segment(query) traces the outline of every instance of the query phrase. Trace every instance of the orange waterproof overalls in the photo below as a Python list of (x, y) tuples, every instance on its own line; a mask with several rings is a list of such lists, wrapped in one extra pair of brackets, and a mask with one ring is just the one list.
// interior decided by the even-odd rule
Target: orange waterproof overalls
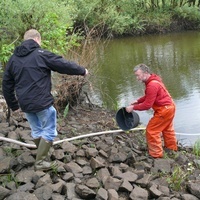
[[(171, 105), (163, 106), (159, 106), (153, 105), (154, 115), (150, 120), (146, 128), (146, 138), (148, 146), (148, 150), (150, 155), (155, 158), (159, 158), (163, 157), (162, 138), (163, 135), (164, 144), (164, 148), (165, 147), (172, 150), (177, 151), (177, 142), (174, 129), (173, 126), (173, 120), (175, 113), (175, 105), (173, 102)], [(158, 83), (165, 89), (168, 94), (169, 94), (166, 89), (164, 85), (156, 81)]]

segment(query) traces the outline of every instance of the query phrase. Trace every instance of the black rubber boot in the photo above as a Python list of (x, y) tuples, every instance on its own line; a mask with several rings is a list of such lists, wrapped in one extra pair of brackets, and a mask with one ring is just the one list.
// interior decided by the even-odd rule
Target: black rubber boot
[(36, 159), (34, 168), (36, 172), (38, 170), (43, 171), (47, 171), (53, 168), (57, 167), (57, 166), (56, 162), (49, 162), (45, 161), (46, 156), (47, 157), (49, 150), (52, 145), (52, 142), (49, 142), (45, 140), (42, 138), (41, 138), (38, 146)]

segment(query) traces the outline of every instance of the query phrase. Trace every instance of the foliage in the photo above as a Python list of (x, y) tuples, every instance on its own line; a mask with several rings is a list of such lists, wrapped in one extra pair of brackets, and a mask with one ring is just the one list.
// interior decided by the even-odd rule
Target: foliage
[(14, 44), (10, 44), (10, 45), (3, 44), (1, 47), (0, 53), (1, 63), (2, 67), (1, 65), (2, 68), (0, 69), (2, 70), (3, 67), (4, 69), (6, 62), (7, 64), (8, 60), (14, 49)]
[(174, 11), (179, 18), (181, 18), (196, 22), (200, 22), (200, 17), (199, 8), (197, 7), (191, 7), (186, 6), (182, 7), (178, 7), (174, 9)]
[[(0, 42), (3, 58), (2, 56), (0, 61), (4, 63), (7, 61), (11, 53), (11, 47), (9, 46), (10, 42), (16, 46), (20, 43), (23, 37), (24, 32), (30, 28), (34, 28), (41, 32), (42, 37), (43, 47), (48, 49), (56, 53), (59, 53), (65, 55), (68, 49), (75, 45), (78, 45), (77, 40), (79, 39), (77, 34), (73, 34), (72, 30), (73, 26), (73, 7), (63, 3), (56, 0), (51, 1), (45, 0), (40, 0), (36, 1), (30, 0), (15, 0), (17, 1), (9, 0), (4, 0), (0, 2), (1, 13), (0, 11), (0, 33), (2, 36)], [(12, 41), (15, 40), (15, 43)], [(5, 46), (8, 45), (8, 47)]]
[(123, 12), (121, 6), (123, 5), (123, 1), (119, 1), (107, 0), (109, 1), (101, 0), (96, 0), (92, 1), (86, 0), (79, 0), (73, 2), (77, 5), (78, 13), (75, 25), (83, 27), (84, 33), (86, 34), (90, 32), (90, 30), (94, 30), (92, 34), (96, 36), (98, 32), (101, 35), (106, 35), (108, 36), (112, 34), (121, 34), (127, 31), (132, 23), (132, 19), (130, 15), (129, 15), (125, 12)]
[[(106, 0), (96, 0), (92, 1), (88, 0), (54, 0), (50, 1), (46, 0), (40, 0), (36, 1), (32, 0), (2, 0), (0, 3), (0, 35), (1, 33), (0, 45), (8, 45), (18, 38), (15, 42), (15, 45), (19, 44), (25, 31), (31, 28), (36, 28), (42, 33), (43, 39), (43, 47), (48, 49), (56, 53), (62, 53), (64, 56), (68, 50), (75, 46), (79, 45), (81, 40), (80, 35), (96, 37), (130, 34), (140, 33), (144, 33), (146, 29), (151, 26), (159, 27), (164, 26), (169, 26), (172, 19), (172, 15), (181, 17), (185, 19), (199, 21), (200, 15), (196, 3), (192, 6), (191, 1), (181, 0), (174, 0), (170, 1), (164, 0)], [(2, 48), (4, 57), (0, 62), (4, 62), (9, 59), (6, 58), (7, 52), (4, 47)]]
[[(172, 21), (172, 13), (161, 9), (157, 9), (159, 10), (154, 10), (154, 12), (148, 12), (144, 14), (141, 15), (142, 20), (143, 18), (143, 23), (145, 30), (146, 31), (151, 32), (152, 29), (157, 30), (157, 32), (162, 32), (163, 29), (167, 29), (170, 25)], [(156, 32), (155, 30), (154, 32)]]
[(0, 182), (3, 187), (4, 187), (9, 183), (14, 182), (17, 188), (20, 186), (18, 185), (20, 185), (15, 176), (16, 175), (12, 173), (14, 172), (6, 174), (1, 174), (0, 177)]
[[(86, 49), (90, 50), (91, 38), (100, 39), (103, 37), (111, 38), (117, 36), (131, 35), (160, 32), (163, 32), (168, 29), (174, 20), (179, 20), (181, 24), (183, 19), (189, 22), (194, 21), (193, 27), (198, 27), (200, 19), (199, 9), (196, 1), (193, 1), (197, 4), (192, 4), (190, 0), (121, 0), (54, 0), (50, 1), (46, 0), (2, 0), (0, 3), (0, 32), (1, 36), (0, 41), (0, 64), (5, 66), (15, 46), (19, 45), (23, 38), (24, 32), (31, 28), (37, 29), (42, 34), (42, 47), (54, 52), (54, 53), (61, 54), (65, 57), (70, 53), (78, 54), (78, 62), (84, 66), (96, 65), (92, 62), (96, 59), (96, 50), (88, 52)], [(68, 87), (62, 100), (66, 103), (59, 101), (56, 102), (63, 107), (61, 108), (66, 108), (67, 103), (73, 104), (83, 85), (81, 80), (77, 80), (81, 84), (67, 83)], [(70, 88), (75, 87), (75, 94)]]
[(195, 143), (193, 147), (193, 151), (194, 155), (196, 155), (198, 158), (200, 155), (200, 139), (198, 139)]
[(188, 177), (192, 174), (193, 174), (193, 173), (195, 169), (192, 163), (189, 162), (186, 167), (186, 169), (184, 169), (184, 165), (182, 168), (180, 165), (175, 165), (173, 170), (171, 174), (172, 175), (167, 175), (167, 179), (166, 179), (169, 184), (172, 190), (173, 189), (175, 191), (179, 191), (183, 189), (183, 188), (187, 186), (184, 184), (188, 181)]
[(9, 147), (5, 147), (4, 150), (7, 156), (14, 157), (15, 157), (21, 154), (21, 151), (19, 150), (14, 149)]
[(185, 173), (185, 169), (184, 171), (178, 164), (177, 166), (175, 166), (171, 175), (169, 177), (168, 175), (167, 181), (170, 185), (171, 188), (176, 191), (179, 191), (184, 188), (182, 188), (184, 184), (184, 183), (187, 179), (190, 173), (191, 173), (191, 169), (190, 171), (189, 169), (187, 173)]
[(65, 106), (63, 117), (66, 118), (67, 115), (69, 110), (69, 104), (67, 104), (66, 108)]

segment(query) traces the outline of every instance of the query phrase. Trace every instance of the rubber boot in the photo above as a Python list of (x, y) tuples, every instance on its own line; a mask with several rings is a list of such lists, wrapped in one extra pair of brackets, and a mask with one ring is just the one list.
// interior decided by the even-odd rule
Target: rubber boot
[(40, 141), (41, 138), (36, 138), (38, 139), (34, 139), (33, 141), (35, 144), (37, 148), (38, 148)]
[(36, 159), (34, 168), (36, 172), (37, 170), (46, 171), (47, 171), (57, 166), (56, 162), (49, 162), (45, 161), (46, 156), (47, 157), (49, 150), (52, 145), (52, 142), (49, 142), (45, 140), (42, 138), (41, 137), (40, 142), (38, 146)]

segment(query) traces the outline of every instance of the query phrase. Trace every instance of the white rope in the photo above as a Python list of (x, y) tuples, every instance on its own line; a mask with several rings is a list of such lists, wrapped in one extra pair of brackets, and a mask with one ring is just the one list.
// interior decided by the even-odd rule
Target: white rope
[[(66, 141), (70, 141), (83, 138), (95, 136), (105, 134), (115, 133), (124, 132), (124, 130), (119, 129), (117, 130), (112, 130), (99, 132), (93, 133), (82, 135), (76, 136), (71, 138), (67, 138), (62, 140), (60, 140), (53, 142), (53, 145), (59, 144)], [(0, 137), (0, 140), (9, 142), (30, 148), (36, 148), (36, 145), (34, 144), (32, 144), (21, 142), (17, 140), (12, 139), (4, 137)], [(200, 137), (200, 133), (189, 134), (185, 133), (175, 133), (176, 135), (193, 136), (197, 136), (199, 135)], [(145, 127), (138, 127), (136, 128), (131, 129), (128, 131), (135, 131), (144, 130), (147, 128)]]
[[(120, 130), (115, 130), (105, 131), (93, 133), (83, 135), (77, 136), (70, 138), (65, 139), (57, 141), (54, 142), (53, 145), (61, 143), (65, 141), (71, 141), (77, 139), (79, 139), (87, 137), (95, 136), (103, 134), (108, 134), (113, 133), (124, 132), (123, 130), (119, 129)], [(142, 127), (140, 128), (135, 128), (128, 130), (130, 131), (134, 131), (143, 130), (146, 128)]]
[[(106, 134), (113, 133), (124, 132), (123, 130), (119, 129), (120, 130), (115, 130), (105, 131), (93, 133), (77, 136), (71, 138), (67, 138), (62, 140), (60, 140), (53, 142), (53, 145), (59, 144), (66, 141), (70, 141), (83, 138), (87, 137), (98, 136), (96, 135)], [(9, 142), (23, 146), (30, 148), (36, 148), (36, 145), (35, 144), (31, 144), (22, 142), (12, 139), (4, 137), (0, 137), (0, 140)], [(143, 130), (146, 128), (142, 127), (140, 128), (135, 128), (128, 130), (130, 131), (134, 131)]]
[(31, 148), (36, 148), (36, 145), (32, 144), (30, 144), (18, 141), (19, 140), (16, 140), (4, 137), (0, 137), (0, 140), (9, 142), (20, 145), (21, 146), (23, 146)]
[(176, 133), (174, 134), (179, 135), (192, 136), (198, 136), (199, 135), (200, 137), (200, 133)]

